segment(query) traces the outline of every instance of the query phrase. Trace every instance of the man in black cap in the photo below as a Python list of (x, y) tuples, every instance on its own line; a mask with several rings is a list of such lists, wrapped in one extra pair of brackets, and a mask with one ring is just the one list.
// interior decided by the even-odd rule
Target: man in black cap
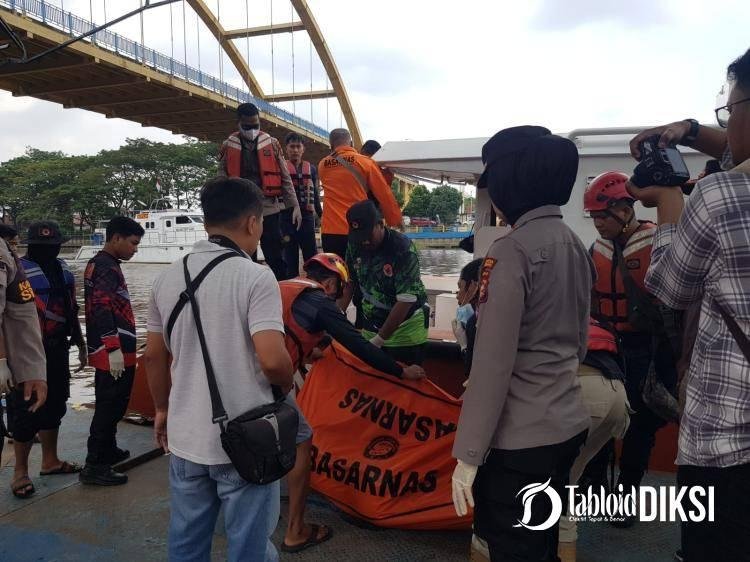
[[(346, 214), (349, 227), (348, 246), (346, 260), (351, 276), (351, 289), (361, 291), (361, 302), (356, 306), (363, 321), (363, 335), (395, 359), (408, 364), (420, 364), (427, 337), (429, 313), (425, 288), (421, 280), (418, 252), (409, 238), (399, 232), (386, 227), (382, 216), (371, 200), (365, 200), (350, 207)], [(352, 293), (350, 289), (343, 303), (348, 306)]]
[[(486, 143), (481, 154), (486, 167), (477, 187), (487, 187), (495, 211), (514, 227), (512, 231), (492, 244), (480, 270), (477, 332), (470, 376), (461, 411), (453, 452), (458, 461), (453, 476), (453, 500), (459, 516), (467, 513), (467, 504), (474, 507), (474, 532), (488, 542), (491, 560), (557, 560), (558, 528), (555, 505), (564, 506), (570, 470), (588, 431), (589, 419), (576, 378), (578, 366), (586, 355), (590, 294), (594, 269), (585, 246), (562, 220), (561, 205), (567, 203), (577, 175), (578, 159), (576, 145), (544, 128), (526, 126), (502, 130)], [(554, 500), (551, 515), (548, 500), (527, 498), (532, 488)]]
[(57, 449), (59, 428), (66, 411), (66, 402), (69, 397), (70, 372), (69, 367), (69, 348), (73, 344), (78, 347), (80, 364), (78, 371), (82, 370), (87, 361), (86, 348), (78, 317), (79, 306), (76, 301), (74, 276), (64, 261), (58, 257), (62, 245), (67, 239), (63, 237), (58, 224), (53, 221), (39, 221), (31, 224), (28, 230), (28, 254), (19, 260), (34, 293), (46, 360), (46, 371), (48, 391), (46, 404), (34, 412), (29, 411), (29, 405), (19, 390), (15, 390), (8, 396), (8, 405), (15, 452), (14, 482), (29, 481), (27, 486), (13, 491), (17, 497), (25, 498), (33, 494), (33, 485), (29, 479), (28, 460), (35, 435), (39, 434), (42, 450), (41, 476), (76, 473), (82, 469), (80, 465), (59, 459)]

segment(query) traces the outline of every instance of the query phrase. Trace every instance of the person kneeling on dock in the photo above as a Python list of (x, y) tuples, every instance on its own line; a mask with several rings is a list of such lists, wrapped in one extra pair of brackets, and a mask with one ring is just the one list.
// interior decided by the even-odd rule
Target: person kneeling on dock
[[(370, 343), (356, 330), (337, 306), (335, 299), (340, 298), (344, 288), (349, 282), (349, 272), (345, 263), (338, 255), (331, 253), (319, 253), (307, 261), (303, 266), (307, 276), (280, 282), (286, 346), (295, 366), (302, 374), (306, 372), (305, 361), (324, 338), (326, 334), (337, 341), (353, 354), (375, 369), (396, 377), (414, 380), (425, 377), (423, 369), (417, 365), (403, 367), (382, 351)], [(297, 437), (297, 459), (294, 469), (288, 474), (289, 494), (289, 518), (287, 530), (281, 549), (286, 552), (298, 552), (327, 540), (332, 536), (332, 531), (327, 527), (316, 525), (307, 526), (304, 522), (305, 502), (309, 486), (312, 431), (300, 411), (300, 427)]]

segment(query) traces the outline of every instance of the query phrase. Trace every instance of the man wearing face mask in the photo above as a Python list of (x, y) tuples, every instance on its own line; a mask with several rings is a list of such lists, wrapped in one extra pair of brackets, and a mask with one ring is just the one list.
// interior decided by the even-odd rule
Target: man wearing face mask
[(263, 231), (260, 243), (265, 260), (278, 280), (284, 280), (287, 276), (282, 254), (282, 244), (281, 211), (292, 208), (292, 222), (298, 230), (302, 224), (302, 217), (299, 205), (280, 144), (277, 139), (260, 130), (260, 120), (258, 108), (252, 103), (243, 103), (237, 107), (238, 129), (223, 142), (220, 152), (219, 176), (240, 177), (249, 180), (261, 188), (264, 196), (263, 215)]
[(576, 144), (541, 127), (525, 126), (501, 130), (484, 145), (481, 156), (486, 166), (477, 187), (487, 188), (495, 211), (514, 227), (512, 231), (492, 244), (483, 262), (480, 275), (477, 333), (472, 367), (452, 451), (458, 462), (452, 478), (453, 500), (458, 516), (467, 515), (467, 505), (474, 506), (474, 532), (488, 542), (491, 560), (557, 560), (558, 526), (556, 522), (546, 529), (530, 529), (518, 523), (535, 525), (549, 517), (549, 504), (543, 501), (523, 502), (521, 491), (531, 485), (550, 487), (564, 499), (571, 468), (586, 437), (589, 421), (577, 379), (578, 365), (586, 356), (590, 293), (594, 272), (587, 250), (563, 220), (560, 206), (568, 202), (579, 168)]
[(478, 302), (479, 272), (483, 261), (480, 257), (463, 267), (459, 277), (457, 298), (459, 307), (457, 311), (456, 318), (452, 320), (452, 328), (464, 360), (465, 373), (468, 377), (471, 369), (477, 322), (476, 309)]
[(30, 412), (22, 394), (19, 390), (13, 391), (7, 399), (14, 441), (15, 456), (14, 481), (29, 477), (28, 470), (28, 460), (34, 437), (38, 432), (42, 447), (42, 462), (40, 476), (81, 472), (81, 465), (59, 459), (57, 449), (59, 428), (66, 411), (66, 402), (69, 397), (70, 374), (69, 367), (69, 349), (72, 344), (77, 346), (80, 365), (77, 372), (86, 366), (87, 354), (78, 316), (79, 307), (75, 295), (75, 283), (73, 274), (64, 261), (58, 258), (62, 243), (67, 240), (62, 235), (58, 224), (53, 221), (38, 221), (29, 225), (27, 242), (28, 246), (27, 255), (20, 260), (28, 280), (33, 288), (46, 359), (46, 370), (48, 391), (46, 403), (36, 412)]

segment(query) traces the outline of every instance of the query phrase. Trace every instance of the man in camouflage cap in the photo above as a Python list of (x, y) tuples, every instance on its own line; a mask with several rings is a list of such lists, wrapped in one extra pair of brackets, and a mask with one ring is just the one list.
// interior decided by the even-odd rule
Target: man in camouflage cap
[(371, 199), (354, 204), (347, 212), (349, 235), (346, 259), (352, 279), (353, 289), (361, 292), (361, 303), (357, 303), (359, 316), (363, 319), (363, 335), (395, 359), (410, 364), (420, 364), (428, 333), (429, 310), (425, 288), (421, 280), (418, 252), (408, 237), (385, 226), (382, 216)]

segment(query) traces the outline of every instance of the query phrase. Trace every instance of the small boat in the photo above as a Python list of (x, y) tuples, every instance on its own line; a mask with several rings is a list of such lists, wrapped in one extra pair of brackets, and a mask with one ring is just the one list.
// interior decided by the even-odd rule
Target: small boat
[[(160, 199), (153, 202), (148, 210), (135, 211), (132, 218), (144, 228), (145, 233), (139, 245), (138, 250), (128, 263), (145, 263), (162, 264), (171, 263), (182, 258), (191, 251), (194, 243), (200, 240), (206, 240), (208, 236), (205, 230), (203, 212), (196, 210), (172, 209), (166, 199)], [(92, 245), (81, 246), (73, 260), (77, 262), (86, 262), (103, 248), (107, 221), (100, 221), (92, 237)], [(258, 258), (262, 260), (262, 253), (258, 247)]]

